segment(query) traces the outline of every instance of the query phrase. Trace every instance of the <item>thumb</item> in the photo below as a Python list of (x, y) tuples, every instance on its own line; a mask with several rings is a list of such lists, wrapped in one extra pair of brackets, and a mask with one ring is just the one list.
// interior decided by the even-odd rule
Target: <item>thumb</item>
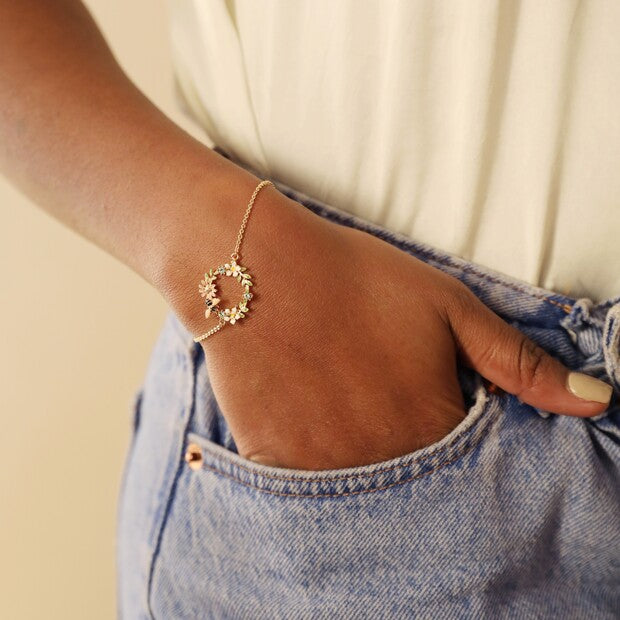
[(504, 321), (467, 289), (467, 294), (460, 298), (458, 304), (449, 311), (450, 326), (463, 362), (507, 392), (516, 395), (521, 401), (548, 412), (581, 417), (595, 416), (606, 410), (613, 391), (612, 386), (586, 374), (571, 371), (524, 334)]

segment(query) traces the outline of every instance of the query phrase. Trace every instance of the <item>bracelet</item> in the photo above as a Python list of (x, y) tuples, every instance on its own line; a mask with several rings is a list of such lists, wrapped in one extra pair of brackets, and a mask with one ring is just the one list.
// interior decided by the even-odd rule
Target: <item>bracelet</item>
[[(200, 342), (218, 331), (227, 323), (233, 325), (245, 316), (249, 311), (248, 305), (253, 296), (250, 290), (253, 285), (252, 276), (247, 272), (247, 268), (238, 264), (240, 246), (247, 221), (254, 202), (260, 190), (267, 185), (275, 185), (269, 180), (263, 180), (258, 185), (253, 193), (242, 221), (235, 248), (231, 255), (231, 261), (206, 272), (204, 278), (199, 285), (199, 294), (205, 298), (206, 309), (204, 318), (209, 318), (212, 312), (218, 316), (218, 324), (204, 334), (194, 338), (194, 342)], [(217, 297), (217, 291), (215, 281), (220, 275), (224, 275), (236, 278), (243, 288), (244, 292), (241, 300), (236, 306), (222, 310), (218, 308), (220, 301)]]

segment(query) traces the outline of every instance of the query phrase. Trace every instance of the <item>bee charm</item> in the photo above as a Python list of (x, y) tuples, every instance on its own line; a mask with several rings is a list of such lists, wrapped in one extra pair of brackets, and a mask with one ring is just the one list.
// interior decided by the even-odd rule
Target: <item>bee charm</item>
[(216, 298), (214, 299), (206, 299), (205, 302), (207, 307), (205, 313), (205, 318), (209, 318), (211, 312), (214, 308), (220, 301), (221, 300)]

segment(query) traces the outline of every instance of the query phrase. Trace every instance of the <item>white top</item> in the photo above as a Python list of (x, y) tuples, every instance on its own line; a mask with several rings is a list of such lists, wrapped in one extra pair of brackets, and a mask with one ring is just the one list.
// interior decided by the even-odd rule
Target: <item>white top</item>
[(264, 174), (323, 201), (457, 255), (539, 286), (576, 297), (587, 296), (597, 301), (620, 294), (620, 0), (581, 2), (574, 0), (506, 2), (499, 0), (337, 0), (168, 0), (171, 40), (179, 98), (212, 141)]

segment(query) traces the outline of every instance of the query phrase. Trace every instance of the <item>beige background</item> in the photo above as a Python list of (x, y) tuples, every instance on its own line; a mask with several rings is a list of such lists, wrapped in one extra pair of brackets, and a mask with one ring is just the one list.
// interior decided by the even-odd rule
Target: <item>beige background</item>
[[(16, 191), (0, 175), (0, 279), (2, 290), (1, 318), (0, 399), (2, 430), (0, 434), (0, 618), (109, 619), (116, 616), (115, 583), (115, 538), (117, 494), (130, 431), (130, 404), (145, 372), (147, 361), (167, 309), (159, 294), (126, 267), (46, 214)], [(151, 100), (192, 134), (206, 142), (199, 129), (183, 116), (174, 101), (164, 0), (86, 0), (121, 65)]]

